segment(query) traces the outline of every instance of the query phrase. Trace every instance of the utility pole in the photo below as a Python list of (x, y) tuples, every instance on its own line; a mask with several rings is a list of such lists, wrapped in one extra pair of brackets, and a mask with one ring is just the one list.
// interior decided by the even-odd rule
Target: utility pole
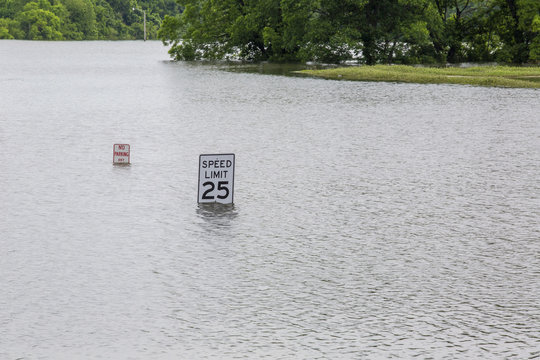
[(146, 22), (146, 10), (143, 10), (143, 14), (144, 28), (144, 41), (148, 40), (147, 39)]

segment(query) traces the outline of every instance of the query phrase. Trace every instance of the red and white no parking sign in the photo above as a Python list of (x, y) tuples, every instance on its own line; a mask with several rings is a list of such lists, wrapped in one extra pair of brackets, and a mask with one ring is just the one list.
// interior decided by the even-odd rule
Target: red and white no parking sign
[(130, 145), (128, 144), (114, 144), (113, 149), (113, 164), (129, 164), (130, 162)]

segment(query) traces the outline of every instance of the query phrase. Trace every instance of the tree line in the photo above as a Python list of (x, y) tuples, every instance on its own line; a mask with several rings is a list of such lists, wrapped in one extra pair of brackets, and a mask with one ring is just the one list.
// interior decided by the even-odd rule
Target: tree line
[(143, 24), (143, 9), (147, 12), (147, 31), (149, 39), (156, 39), (158, 30), (163, 18), (167, 15), (179, 14), (181, 7), (173, 0), (0, 0), (0, 39), (57, 40), (93, 40), (104, 39), (108, 40), (131, 39), (141, 39), (144, 33)]
[(177, 0), (183, 11), (175, 16), (166, 16), (158, 35), (166, 45), (171, 45), (170, 54), (177, 60), (212, 59), (231, 59), (285, 61), (312, 61), (336, 63), (353, 60), (368, 64), (383, 63), (424, 63), (467, 62), (538, 63), (540, 59), (540, 0), (249, 0)]

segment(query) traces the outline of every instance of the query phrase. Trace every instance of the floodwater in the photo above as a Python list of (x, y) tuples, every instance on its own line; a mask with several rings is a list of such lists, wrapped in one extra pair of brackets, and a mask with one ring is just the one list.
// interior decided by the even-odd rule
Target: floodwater
[[(539, 90), (338, 81), (265, 74), (254, 65), (228, 72), (226, 66), (168, 61), (167, 49), (157, 42), (50, 42), (0, 41), (0, 359), (359, 359), (400, 358), (441, 359), (531, 359), (540, 358), (540, 94)], [(198, 156), (207, 153), (236, 154), (234, 206), (197, 205)], [(131, 144), (131, 166), (112, 166), (112, 150), (115, 143)]]

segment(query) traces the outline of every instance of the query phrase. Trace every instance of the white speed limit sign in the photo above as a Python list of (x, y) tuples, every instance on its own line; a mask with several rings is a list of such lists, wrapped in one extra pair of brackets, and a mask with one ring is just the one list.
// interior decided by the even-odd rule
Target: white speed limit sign
[(235, 154), (201, 154), (199, 158), (199, 172), (198, 203), (218, 203), (229, 204), (233, 203), (234, 178)]

